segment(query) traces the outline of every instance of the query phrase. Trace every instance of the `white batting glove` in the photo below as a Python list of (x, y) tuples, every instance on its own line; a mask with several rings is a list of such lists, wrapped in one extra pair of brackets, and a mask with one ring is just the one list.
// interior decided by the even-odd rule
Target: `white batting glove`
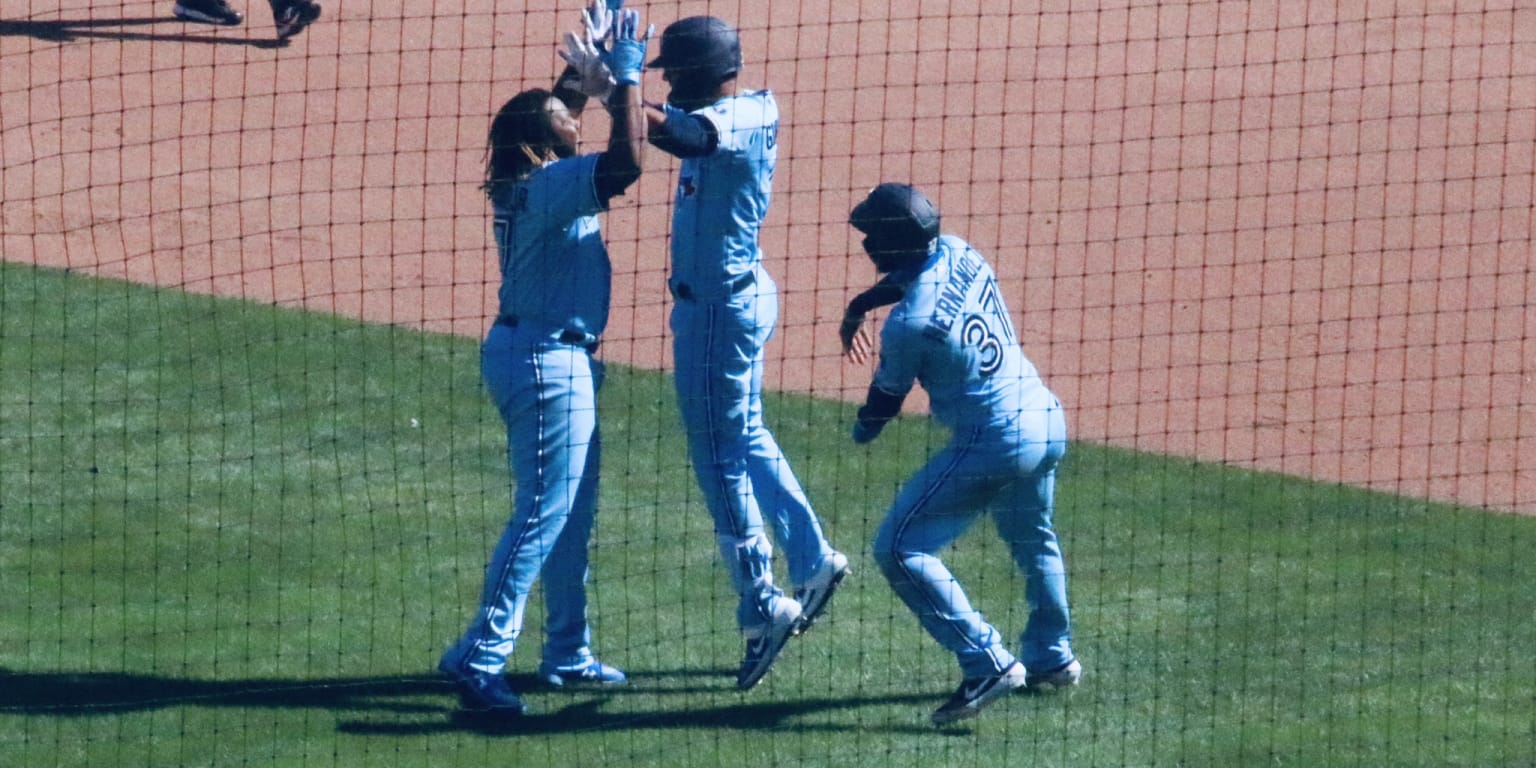
[(572, 69), (580, 79), (576, 86), (579, 91), (590, 98), (605, 99), (613, 89), (615, 80), (589, 30), (587, 38), (579, 37), (574, 33), (565, 33), (566, 49), (559, 51), (559, 55)]
[(617, 11), (602, 2), (592, 2), (583, 12), (583, 23), (589, 41), (605, 42), (612, 32)]

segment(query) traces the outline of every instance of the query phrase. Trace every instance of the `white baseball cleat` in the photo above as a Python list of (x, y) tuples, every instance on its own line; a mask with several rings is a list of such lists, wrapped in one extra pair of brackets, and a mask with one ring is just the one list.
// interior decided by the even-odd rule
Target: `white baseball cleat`
[(1052, 670), (1037, 673), (1032, 671), (1027, 676), (1026, 686), (1032, 691), (1050, 688), (1066, 688), (1078, 685), (1082, 674), (1082, 667), (1078, 659), (1074, 658), (1065, 664)]
[(737, 684), (740, 689), (747, 690), (756, 685), (768, 671), (799, 623), (802, 612), (801, 605), (792, 598), (780, 597), (774, 600), (770, 622), (764, 627), (748, 635), (745, 655), (738, 672)]
[(1023, 665), (1017, 661), (996, 675), (964, 679), (949, 701), (931, 714), (931, 721), (936, 725), (943, 725), (976, 716), (987, 706), (999, 698), (1026, 685), (1027, 674)]
[(832, 551), (824, 557), (815, 574), (795, 591), (795, 599), (802, 605), (802, 613), (794, 632), (798, 635), (809, 629), (825, 610), (829, 604), (832, 596), (843, 581), (851, 572), (846, 555), (840, 552)]

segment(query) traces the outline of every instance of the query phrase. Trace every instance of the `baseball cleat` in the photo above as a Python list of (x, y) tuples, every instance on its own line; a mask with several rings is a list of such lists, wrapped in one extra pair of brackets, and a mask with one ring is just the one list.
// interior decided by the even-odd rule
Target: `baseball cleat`
[(802, 605), (802, 613), (795, 629), (795, 634), (799, 634), (809, 629), (825, 610), (838, 587), (851, 572), (846, 555), (835, 550), (824, 557), (816, 573), (795, 591), (794, 597)]
[(1038, 673), (1030, 672), (1027, 676), (1026, 686), (1031, 690), (1038, 690), (1048, 688), (1065, 688), (1075, 686), (1079, 683), (1082, 673), (1082, 666), (1076, 658), (1052, 670)]
[(563, 687), (567, 685), (619, 685), (628, 682), (625, 673), (617, 668), (594, 659), (586, 664), (572, 667), (559, 667), (546, 662), (541, 664), (538, 673), (540, 678), (547, 684), (553, 687)]
[(446, 660), (439, 665), (439, 670), (453, 681), (459, 696), (461, 708), (467, 711), (493, 714), (508, 717), (519, 717), (528, 713), (527, 707), (502, 674), (453, 667)]
[(965, 679), (950, 699), (930, 716), (934, 725), (943, 725), (976, 716), (983, 709), (1002, 696), (1026, 685), (1027, 674), (1023, 665), (1016, 661), (997, 675)]
[(322, 9), (320, 5), (312, 0), (272, 0), (271, 4), (278, 40), (287, 39), (299, 33), (321, 15)]
[(173, 9), (173, 14), (180, 20), (191, 22), (220, 25), (239, 25), (244, 17), (222, 0), (178, 0)]
[(748, 634), (745, 656), (738, 671), (737, 683), (739, 689), (748, 690), (757, 684), (768, 671), (799, 624), (802, 611), (800, 604), (791, 598), (780, 597), (775, 600), (772, 617), (768, 625)]

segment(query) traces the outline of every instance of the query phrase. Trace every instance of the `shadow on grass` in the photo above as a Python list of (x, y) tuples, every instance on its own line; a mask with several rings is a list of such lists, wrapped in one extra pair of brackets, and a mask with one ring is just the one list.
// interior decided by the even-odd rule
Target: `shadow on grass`
[(228, 45), (243, 45), (268, 49), (285, 48), (291, 41), (265, 37), (261, 38), (222, 36), (211, 34), (162, 34), (150, 32), (132, 31), (132, 28), (166, 24), (185, 25), (181, 20), (168, 16), (162, 17), (42, 20), (0, 19), (0, 36), (28, 36), (39, 40), (53, 42), (72, 42), (80, 38), (132, 41), (150, 41)]
[[(677, 695), (737, 695), (728, 674), (714, 670), (681, 670), (632, 674), (630, 685), (610, 688), (585, 688), (563, 691), (542, 687), (532, 675), (511, 675), (513, 687), (536, 696), (534, 713), (511, 721), (458, 710), (451, 684), (439, 677), (396, 676), (294, 680), (264, 679), (205, 681), (125, 673), (15, 673), (0, 668), (0, 714), (77, 718), (187, 707), (321, 709), (356, 715), (356, 719), (338, 720), (337, 730), (358, 735), (405, 736), (462, 731), (493, 735), (535, 735), (593, 730), (722, 728), (746, 730), (848, 730), (853, 725), (806, 723), (798, 719), (817, 713), (901, 704), (928, 705), (943, 697), (933, 693), (825, 697), (644, 710), (603, 711), (603, 704), (620, 698)], [(875, 730), (932, 733), (933, 729), (889, 723)], [(678, 679), (700, 678), (699, 684), (667, 684)], [(562, 696), (583, 698), (555, 709)], [(872, 728), (867, 722), (856, 726), (863, 731)]]
[(801, 719), (819, 713), (901, 704), (930, 704), (936, 700), (932, 694), (908, 694), (877, 696), (826, 697), (641, 711), (603, 712), (602, 705), (610, 698), (624, 694), (600, 692), (600, 698), (578, 702), (547, 713), (538, 712), (510, 720), (478, 713), (454, 712), (446, 721), (434, 723), (381, 723), (341, 722), (338, 731), (362, 735), (412, 736), (454, 731), (466, 731), (486, 735), (524, 736), (593, 731), (656, 730), (691, 730), (711, 729), (813, 732), (870, 731), (935, 734), (935, 728), (903, 723), (810, 723)]
[(450, 686), (440, 679), (402, 676), (393, 677), (286, 680), (249, 679), (222, 681), (205, 681), (123, 673), (14, 673), (0, 668), (0, 713), (77, 717), (152, 710), (179, 706), (309, 708), (388, 711), (402, 713), (443, 712), (443, 706), (434, 703), (402, 701), (413, 696), (449, 694)]

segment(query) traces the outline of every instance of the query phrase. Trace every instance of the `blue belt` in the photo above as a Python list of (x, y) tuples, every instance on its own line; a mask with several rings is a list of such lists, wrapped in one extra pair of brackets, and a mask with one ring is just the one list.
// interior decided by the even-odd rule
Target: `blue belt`
[[(732, 295), (755, 284), (755, 273), (747, 272), (729, 281), (726, 285), (728, 295)], [(697, 295), (687, 283), (677, 282), (669, 286), (675, 299), (693, 301)]]
[[(562, 329), (556, 339), (559, 343), (582, 348), (591, 353), (596, 353), (600, 343), (592, 336), (584, 332), (573, 329)], [(518, 328), (519, 318), (515, 315), (499, 315), (495, 320), (495, 324), (510, 328)]]

